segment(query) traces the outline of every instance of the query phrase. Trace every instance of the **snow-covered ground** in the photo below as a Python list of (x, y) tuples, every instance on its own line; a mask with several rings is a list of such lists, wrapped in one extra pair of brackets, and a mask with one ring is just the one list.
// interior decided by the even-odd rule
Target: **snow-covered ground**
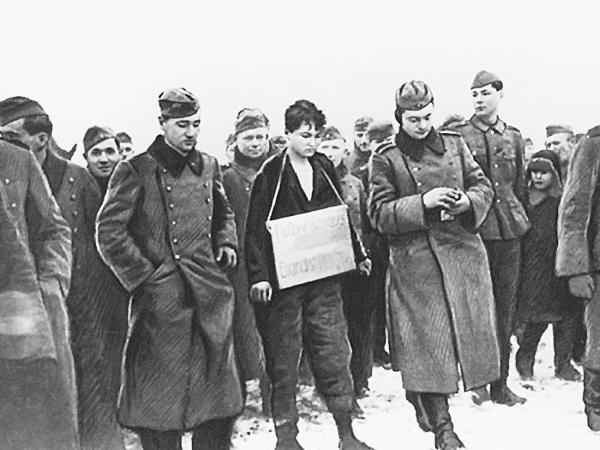
[[(534, 380), (526, 382), (520, 381), (512, 364), (509, 386), (518, 394), (529, 399), (526, 404), (510, 408), (489, 403), (479, 406), (473, 405), (469, 393), (461, 392), (450, 399), (450, 409), (457, 432), (469, 450), (506, 450), (510, 449), (545, 450), (583, 450), (600, 448), (600, 434), (593, 433), (587, 428), (582, 399), (582, 383), (564, 382), (554, 378), (553, 356), (551, 331), (547, 331), (543, 338), (538, 351)], [(417, 426), (412, 406), (405, 400), (399, 373), (377, 367), (371, 380), (371, 396), (359, 402), (365, 412), (365, 419), (354, 421), (357, 436), (376, 449), (429, 450), (434, 448), (432, 434), (422, 432)], [(301, 414), (299, 442), (308, 450), (337, 450), (337, 436), (333, 420), (311, 388), (302, 386), (298, 398), (299, 409)], [(234, 450), (273, 450), (276, 441), (272, 423), (261, 415), (258, 385), (252, 385), (245, 414), (237, 423), (234, 439)]]

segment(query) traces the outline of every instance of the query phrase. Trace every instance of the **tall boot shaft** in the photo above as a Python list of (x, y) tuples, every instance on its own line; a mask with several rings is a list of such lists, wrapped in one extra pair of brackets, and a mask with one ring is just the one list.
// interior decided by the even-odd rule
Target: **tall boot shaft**
[(574, 331), (575, 323), (573, 319), (567, 319), (562, 321), (556, 322), (553, 325), (553, 332), (554, 350), (555, 356), (554, 361), (555, 367), (558, 371), (570, 363), (573, 353), (574, 337)]
[(435, 436), (435, 448), (442, 450), (456, 450), (465, 446), (453, 430), (453, 425), (449, 411), (448, 398), (447, 394), (425, 393), (421, 393), (420, 395), (428, 417), (433, 429)]

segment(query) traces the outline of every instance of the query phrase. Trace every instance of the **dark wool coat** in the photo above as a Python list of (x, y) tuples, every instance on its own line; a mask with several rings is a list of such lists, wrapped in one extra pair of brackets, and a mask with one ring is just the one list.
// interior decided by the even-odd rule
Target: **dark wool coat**
[[(326, 172), (332, 181), (338, 193), (341, 192), (338, 177), (332, 164), (326, 156), (320, 153), (316, 153), (308, 159), (313, 168), (313, 187), (312, 200), (308, 200), (291, 165), (287, 152), (284, 151), (268, 159), (257, 174), (252, 190), (246, 226), (245, 247), (249, 281), (250, 286), (260, 281), (269, 281), (273, 287), (277, 290), (277, 279), (275, 270), (271, 238), (266, 227), (266, 222), (275, 192), (278, 178), (284, 159), (287, 159), (282, 178), (281, 187), (273, 210), (272, 219), (291, 216), (340, 204), (339, 200), (333, 191), (323, 172)], [(365, 259), (366, 255), (364, 248), (353, 227), (350, 228), (355, 256), (357, 263)]]
[(600, 269), (600, 207), (599, 197), (600, 149), (600, 125), (588, 131), (587, 136), (582, 139), (575, 150), (569, 169), (569, 175), (563, 193), (558, 215), (558, 243), (555, 268), (557, 276), (571, 277), (582, 274), (594, 274), (596, 286), (593, 297), (586, 305), (586, 326), (588, 333), (588, 341), (586, 352), (585, 367), (600, 371), (600, 294), (598, 273)]
[[(393, 369), (401, 371), (405, 389), (410, 391), (448, 393), (457, 392), (459, 379), (459, 364), (465, 389), (477, 388), (499, 378), (499, 352), (496, 331), (494, 302), (488, 262), (484, 245), (476, 231), (487, 215), (493, 194), (489, 181), (474, 160), (460, 135), (452, 132), (431, 133), (420, 161), (410, 158), (397, 146), (391, 144), (373, 155), (370, 182), (369, 212), (372, 221), (379, 231), (389, 237), (390, 253), (388, 276), (388, 325)], [(425, 212), (421, 196), (436, 186), (462, 189), (471, 201), (471, 211), (452, 221), (440, 222), (438, 211)]]
[(165, 144), (160, 135), (146, 152), (118, 164), (110, 180), (106, 196), (97, 218), (97, 240), (101, 255), (127, 290), (132, 293), (139, 312), (127, 350), (126, 361), (126, 380), (119, 408), (119, 422), (128, 427), (142, 427), (157, 430), (187, 430), (209, 420), (237, 415), (243, 409), (240, 384), (234, 359), (232, 325), (234, 306), (234, 291), (225, 274), (215, 261), (215, 248), (226, 245), (237, 248), (234, 218), (222, 185), (220, 170), (215, 157), (194, 150), (185, 160)]
[(80, 440), (82, 448), (91, 450), (123, 448), (123, 439), (117, 420), (117, 408), (123, 347), (126, 339), (129, 295), (98, 255), (94, 240), (95, 218), (102, 200), (100, 190), (92, 176), (87, 170), (49, 152), (42, 167), (64, 217), (71, 227), (72, 237), (73, 265), (71, 287), (67, 300), (67, 305), (71, 326), (71, 338), (78, 390), (78, 408)]
[(0, 140), (0, 377), (2, 381), (0, 388), (0, 429), (2, 448), (11, 449), (73, 449), (78, 448), (75, 380), (70, 345), (65, 297), (69, 289), (71, 273), (71, 232), (60, 212), (38, 163), (28, 151)]
[(519, 130), (498, 119), (496, 125), (490, 126), (485, 124), (475, 116), (468, 120), (450, 125), (451, 129), (461, 134), (471, 151), (474, 158), (491, 182), (494, 193), (494, 200), (488, 216), (478, 231), (484, 240), (504, 240), (520, 238), (529, 228), (529, 222), (524, 207), (527, 203), (527, 187), (525, 179), (524, 160), (524, 149), (523, 140)]
[(548, 197), (537, 205), (530, 205), (527, 212), (531, 223), (531, 228), (522, 239), (522, 258), (520, 284), (517, 297), (517, 320), (525, 322), (551, 322), (558, 321), (571, 317), (575, 311), (576, 303), (570, 297), (566, 278), (559, 278), (554, 275), (554, 270), (557, 242), (557, 220), (560, 198), (554, 197)]
[(245, 381), (260, 377), (264, 370), (264, 360), (262, 346), (256, 325), (254, 311), (249, 299), (249, 289), (244, 247), (245, 225), (252, 185), (258, 169), (246, 163), (245, 159), (236, 154), (236, 158), (223, 172), (223, 185), (231, 206), (233, 213), (234, 211), (239, 251), (237, 267), (228, 274), (235, 291), (236, 299), (233, 330), (234, 334), (234, 344), (236, 357), (240, 370), (240, 375)]

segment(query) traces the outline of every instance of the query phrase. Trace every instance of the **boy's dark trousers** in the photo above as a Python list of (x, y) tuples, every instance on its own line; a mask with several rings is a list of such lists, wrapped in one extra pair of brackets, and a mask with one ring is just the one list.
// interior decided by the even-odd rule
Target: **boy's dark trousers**
[(374, 335), (373, 351), (375, 360), (381, 360), (385, 359), (386, 329), (387, 316), (386, 311), (387, 307), (386, 286), (387, 270), (389, 262), (389, 249), (386, 237), (375, 233), (373, 247), (370, 252), (372, 261), (371, 286), (371, 298), (375, 309), (372, 324), (372, 332)]
[(353, 386), (349, 368), (350, 356), (346, 322), (342, 311), (342, 301), (339, 282), (332, 277), (279, 291), (275, 290), (271, 301), (266, 304), (255, 303), (257, 325), (262, 336), (266, 362), (266, 369), (272, 384), (271, 402), (273, 419), (276, 427), (288, 422), (296, 423), (298, 419), (295, 396), (297, 387), (299, 360), (302, 349), (307, 353), (314, 376), (317, 391), (322, 395), (331, 413), (341, 412), (348, 413), (352, 412)]
[(375, 333), (374, 323), (376, 310), (376, 304), (373, 299), (372, 291), (373, 285), (373, 278), (359, 275), (356, 271), (344, 276), (342, 283), (342, 296), (344, 303), (344, 311), (348, 326), (348, 336), (352, 352), (350, 368), (354, 385), (355, 393), (359, 393), (361, 389), (368, 388), (368, 381), (372, 374), (373, 358), (373, 352)]

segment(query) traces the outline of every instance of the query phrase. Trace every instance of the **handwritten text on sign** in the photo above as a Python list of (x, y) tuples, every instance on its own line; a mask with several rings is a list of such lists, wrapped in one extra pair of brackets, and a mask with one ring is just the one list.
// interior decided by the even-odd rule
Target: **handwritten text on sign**
[(279, 288), (282, 289), (346, 272), (356, 268), (351, 238), (346, 204), (340, 205), (311, 212), (269, 221), (267, 227), (272, 237), (274, 256)]

